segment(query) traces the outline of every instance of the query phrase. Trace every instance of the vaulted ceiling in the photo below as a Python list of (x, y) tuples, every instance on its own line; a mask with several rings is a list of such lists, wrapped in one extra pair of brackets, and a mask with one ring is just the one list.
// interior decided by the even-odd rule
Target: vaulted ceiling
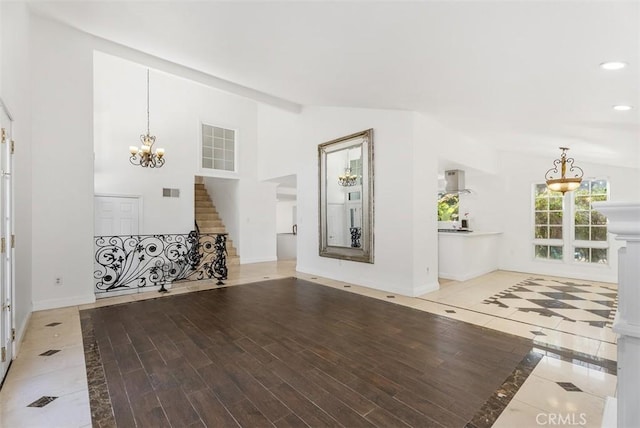
[[(32, 11), (83, 31), (298, 104), (411, 110), (423, 112), (481, 142), (504, 149), (557, 156), (557, 146), (569, 146), (577, 159), (636, 167), (640, 162), (640, 3), (628, 1), (457, 1), (371, 2), (363, 1), (153, 2), (99, 2), (31, 2)], [(619, 71), (602, 70), (599, 64), (613, 60), (626, 62), (629, 66)], [(633, 105), (632, 111), (618, 112), (611, 107), (618, 104)]]

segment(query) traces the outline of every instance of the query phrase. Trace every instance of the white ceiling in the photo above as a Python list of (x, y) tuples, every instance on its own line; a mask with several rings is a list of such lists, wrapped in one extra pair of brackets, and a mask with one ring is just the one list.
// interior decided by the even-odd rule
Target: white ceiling
[[(303, 105), (322, 105), (411, 110), (424, 112), (479, 141), (498, 147), (556, 157), (560, 145), (570, 146), (577, 163), (582, 160), (637, 167), (640, 162), (640, 3), (635, 1), (469, 1), (377, 2), (355, 1), (319, 2), (300, 1), (173, 2), (31, 2), (32, 11), (95, 35), (244, 86)], [(622, 60), (630, 65), (622, 71), (605, 71), (599, 68), (601, 61)], [(636, 108), (629, 112), (615, 112), (611, 107), (616, 104), (631, 104)]]

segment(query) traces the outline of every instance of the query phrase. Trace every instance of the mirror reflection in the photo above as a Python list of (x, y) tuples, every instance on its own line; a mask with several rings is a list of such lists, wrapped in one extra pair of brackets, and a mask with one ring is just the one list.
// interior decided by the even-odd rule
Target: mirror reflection
[(373, 238), (371, 230), (372, 220), (372, 130), (368, 130), (319, 145), (320, 184), (320, 255), (324, 256), (373, 263)]

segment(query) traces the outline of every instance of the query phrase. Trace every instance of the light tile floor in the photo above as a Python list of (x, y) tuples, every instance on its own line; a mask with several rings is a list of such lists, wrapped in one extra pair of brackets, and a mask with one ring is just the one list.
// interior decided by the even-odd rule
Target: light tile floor
[[(93, 304), (32, 313), (28, 329), (0, 393), (0, 427), (12, 428), (35, 427), (91, 427), (90, 407), (78, 310), (208, 289), (217, 287), (213, 281), (201, 281), (176, 285), (169, 293), (162, 295), (154, 292), (120, 296), (98, 300)], [(399, 296), (390, 297), (390, 293), (307, 274), (296, 272), (294, 260), (284, 262), (231, 266), (227, 286), (294, 276), (328, 286), (368, 296), (531, 339), (533, 344), (557, 346), (595, 357), (616, 361), (615, 335), (607, 328), (597, 329), (590, 326), (564, 326), (561, 319), (556, 320), (508, 308), (482, 304), (482, 300), (532, 276), (527, 274), (499, 271), (463, 282), (443, 281), (440, 290), (418, 298)], [(523, 427), (549, 425), (577, 425), (599, 427), (606, 397), (615, 395), (616, 377), (594, 368), (545, 356), (495, 423), (495, 427)], [(43, 396), (59, 397), (42, 408), (26, 406)], [(556, 382), (570, 382), (582, 391), (567, 391)], [(49, 356), (39, 356), (50, 349), (61, 351)], [(53, 321), (61, 324), (47, 327)]]

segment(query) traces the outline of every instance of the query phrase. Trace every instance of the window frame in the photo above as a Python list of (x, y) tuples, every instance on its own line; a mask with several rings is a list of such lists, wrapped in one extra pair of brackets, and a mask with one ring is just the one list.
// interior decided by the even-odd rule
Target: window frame
[[(197, 170), (201, 176), (228, 178), (239, 178), (239, 174), (240, 170), (238, 162), (239, 156), (239, 147), (240, 133), (238, 129), (234, 127), (200, 120), (198, 130), (199, 140), (197, 158)], [(234, 133), (234, 156), (233, 160), (234, 166), (234, 170), (225, 170), (213, 168), (207, 168), (203, 166), (204, 133), (204, 126), (208, 126), (214, 128), (218, 128), (235, 132)]]
[[(536, 190), (538, 185), (547, 185), (542, 182), (537, 182), (532, 184), (531, 189), (531, 207), (530, 211), (531, 217), (530, 225), (531, 249), (531, 258), (536, 262), (546, 263), (565, 264), (577, 266), (586, 266), (611, 267), (611, 246), (607, 223), (604, 227), (607, 227), (606, 239), (601, 241), (585, 240), (577, 240), (575, 231), (576, 223), (576, 213), (583, 210), (575, 209), (577, 208), (575, 191), (565, 193), (562, 197), (562, 239), (540, 238), (536, 238)], [(607, 263), (595, 263), (590, 261), (584, 262), (575, 260), (575, 253), (577, 248), (600, 249), (607, 249)], [(562, 259), (541, 258), (537, 257), (536, 246), (558, 246), (562, 247)], [(606, 200), (610, 200), (611, 188), (609, 178), (584, 178), (583, 181), (604, 181), (606, 184)], [(589, 209), (591, 210), (585, 211), (590, 213), (597, 210)], [(551, 212), (548, 208), (546, 212)], [(594, 226), (589, 223), (589, 227)], [(546, 224), (549, 225), (549, 219)]]

